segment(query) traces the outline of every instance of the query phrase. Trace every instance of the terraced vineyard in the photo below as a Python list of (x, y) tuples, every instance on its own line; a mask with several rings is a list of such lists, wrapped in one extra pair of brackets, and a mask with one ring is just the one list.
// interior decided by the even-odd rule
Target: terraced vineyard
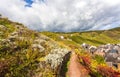
[[(67, 44), (67, 45), (70, 44), (77, 44), (82, 45), (80, 44), (85, 43), (98, 46), (104, 44), (110, 43), (113, 44), (120, 43), (120, 28), (119, 27), (117, 28), (108, 30), (98, 31), (93, 31), (79, 32), (64, 33), (54, 32), (42, 32), (42, 33), (51, 38), (52, 38), (57, 41), (60, 41)], [(59, 37), (64, 36), (64, 39), (62, 39)]]

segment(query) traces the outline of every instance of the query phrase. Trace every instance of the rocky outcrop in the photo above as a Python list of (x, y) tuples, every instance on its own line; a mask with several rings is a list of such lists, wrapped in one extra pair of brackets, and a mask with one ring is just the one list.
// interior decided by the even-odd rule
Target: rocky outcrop
[(48, 65), (49, 63), (52, 69), (56, 69), (60, 64), (62, 64), (63, 59), (68, 52), (69, 54), (69, 50), (62, 48), (57, 48), (59, 49), (54, 49), (50, 51), (52, 52), (48, 54), (45, 58), (46, 58), (46, 63), (47, 61)]

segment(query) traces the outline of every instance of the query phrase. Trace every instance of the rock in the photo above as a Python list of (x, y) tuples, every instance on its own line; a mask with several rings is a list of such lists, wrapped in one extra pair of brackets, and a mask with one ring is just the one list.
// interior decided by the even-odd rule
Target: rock
[(47, 41), (50, 39), (49, 37), (42, 35), (41, 34), (39, 38)]
[(1, 39), (1, 43), (4, 44), (10, 43), (10, 40), (8, 39)]
[(16, 36), (16, 37), (20, 34), (18, 32), (14, 32), (10, 34), (12, 35), (10, 36)]
[(43, 52), (45, 49), (45, 48), (38, 44), (33, 44), (32, 47), (32, 49), (36, 51), (37, 50), (39, 50), (39, 52)]
[(0, 30), (7, 30), (7, 27), (3, 25), (0, 25)]
[(37, 39), (33, 42), (36, 44), (41, 44), (47, 42), (45, 40), (41, 39)]
[(56, 68), (62, 63), (63, 59), (67, 53), (68, 53), (70, 52), (66, 49), (62, 48), (57, 48), (59, 49), (54, 49), (50, 51), (52, 52), (45, 57), (46, 61), (46, 62), (50, 64), (52, 69), (55, 69)]
[(14, 40), (18, 37), (14, 36), (9, 36), (9, 38), (8, 38), (11, 42), (16, 41)]

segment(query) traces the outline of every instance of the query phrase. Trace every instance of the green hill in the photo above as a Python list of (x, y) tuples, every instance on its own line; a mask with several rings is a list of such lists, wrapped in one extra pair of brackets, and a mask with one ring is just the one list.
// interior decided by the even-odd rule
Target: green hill
[[(96, 45), (97, 46), (103, 44), (112, 43), (113, 44), (120, 43), (120, 28), (118, 28), (120, 27), (108, 30), (97, 31), (93, 31), (79, 32), (75, 32), (71, 33), (73, 32), (69, 33), (59, 33), (55, 32), (57, 33), (51, 32), (41, 32), (44, 34), (51, 38), (52, 38), (57, 41), (61, 41), (68, 42), (72, 44), (73, 42), (73, 44), (77, 43), (78, 44), (87, 43), (92, 45)], [(60, 39), (60, 36), (64, 36), (65, 38), (64, 39)]]

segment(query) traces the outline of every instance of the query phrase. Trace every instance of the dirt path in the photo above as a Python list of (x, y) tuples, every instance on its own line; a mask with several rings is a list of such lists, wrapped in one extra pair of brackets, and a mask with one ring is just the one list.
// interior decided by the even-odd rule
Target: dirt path
[(78, 58), (76, 54), (73, 52), (72, 52), (70, 60), (70, 63), (68, 67), (68, 72), (67, 73), (68, 77), (88, 77), (88, 73), (86, 69), (78, 62)]

